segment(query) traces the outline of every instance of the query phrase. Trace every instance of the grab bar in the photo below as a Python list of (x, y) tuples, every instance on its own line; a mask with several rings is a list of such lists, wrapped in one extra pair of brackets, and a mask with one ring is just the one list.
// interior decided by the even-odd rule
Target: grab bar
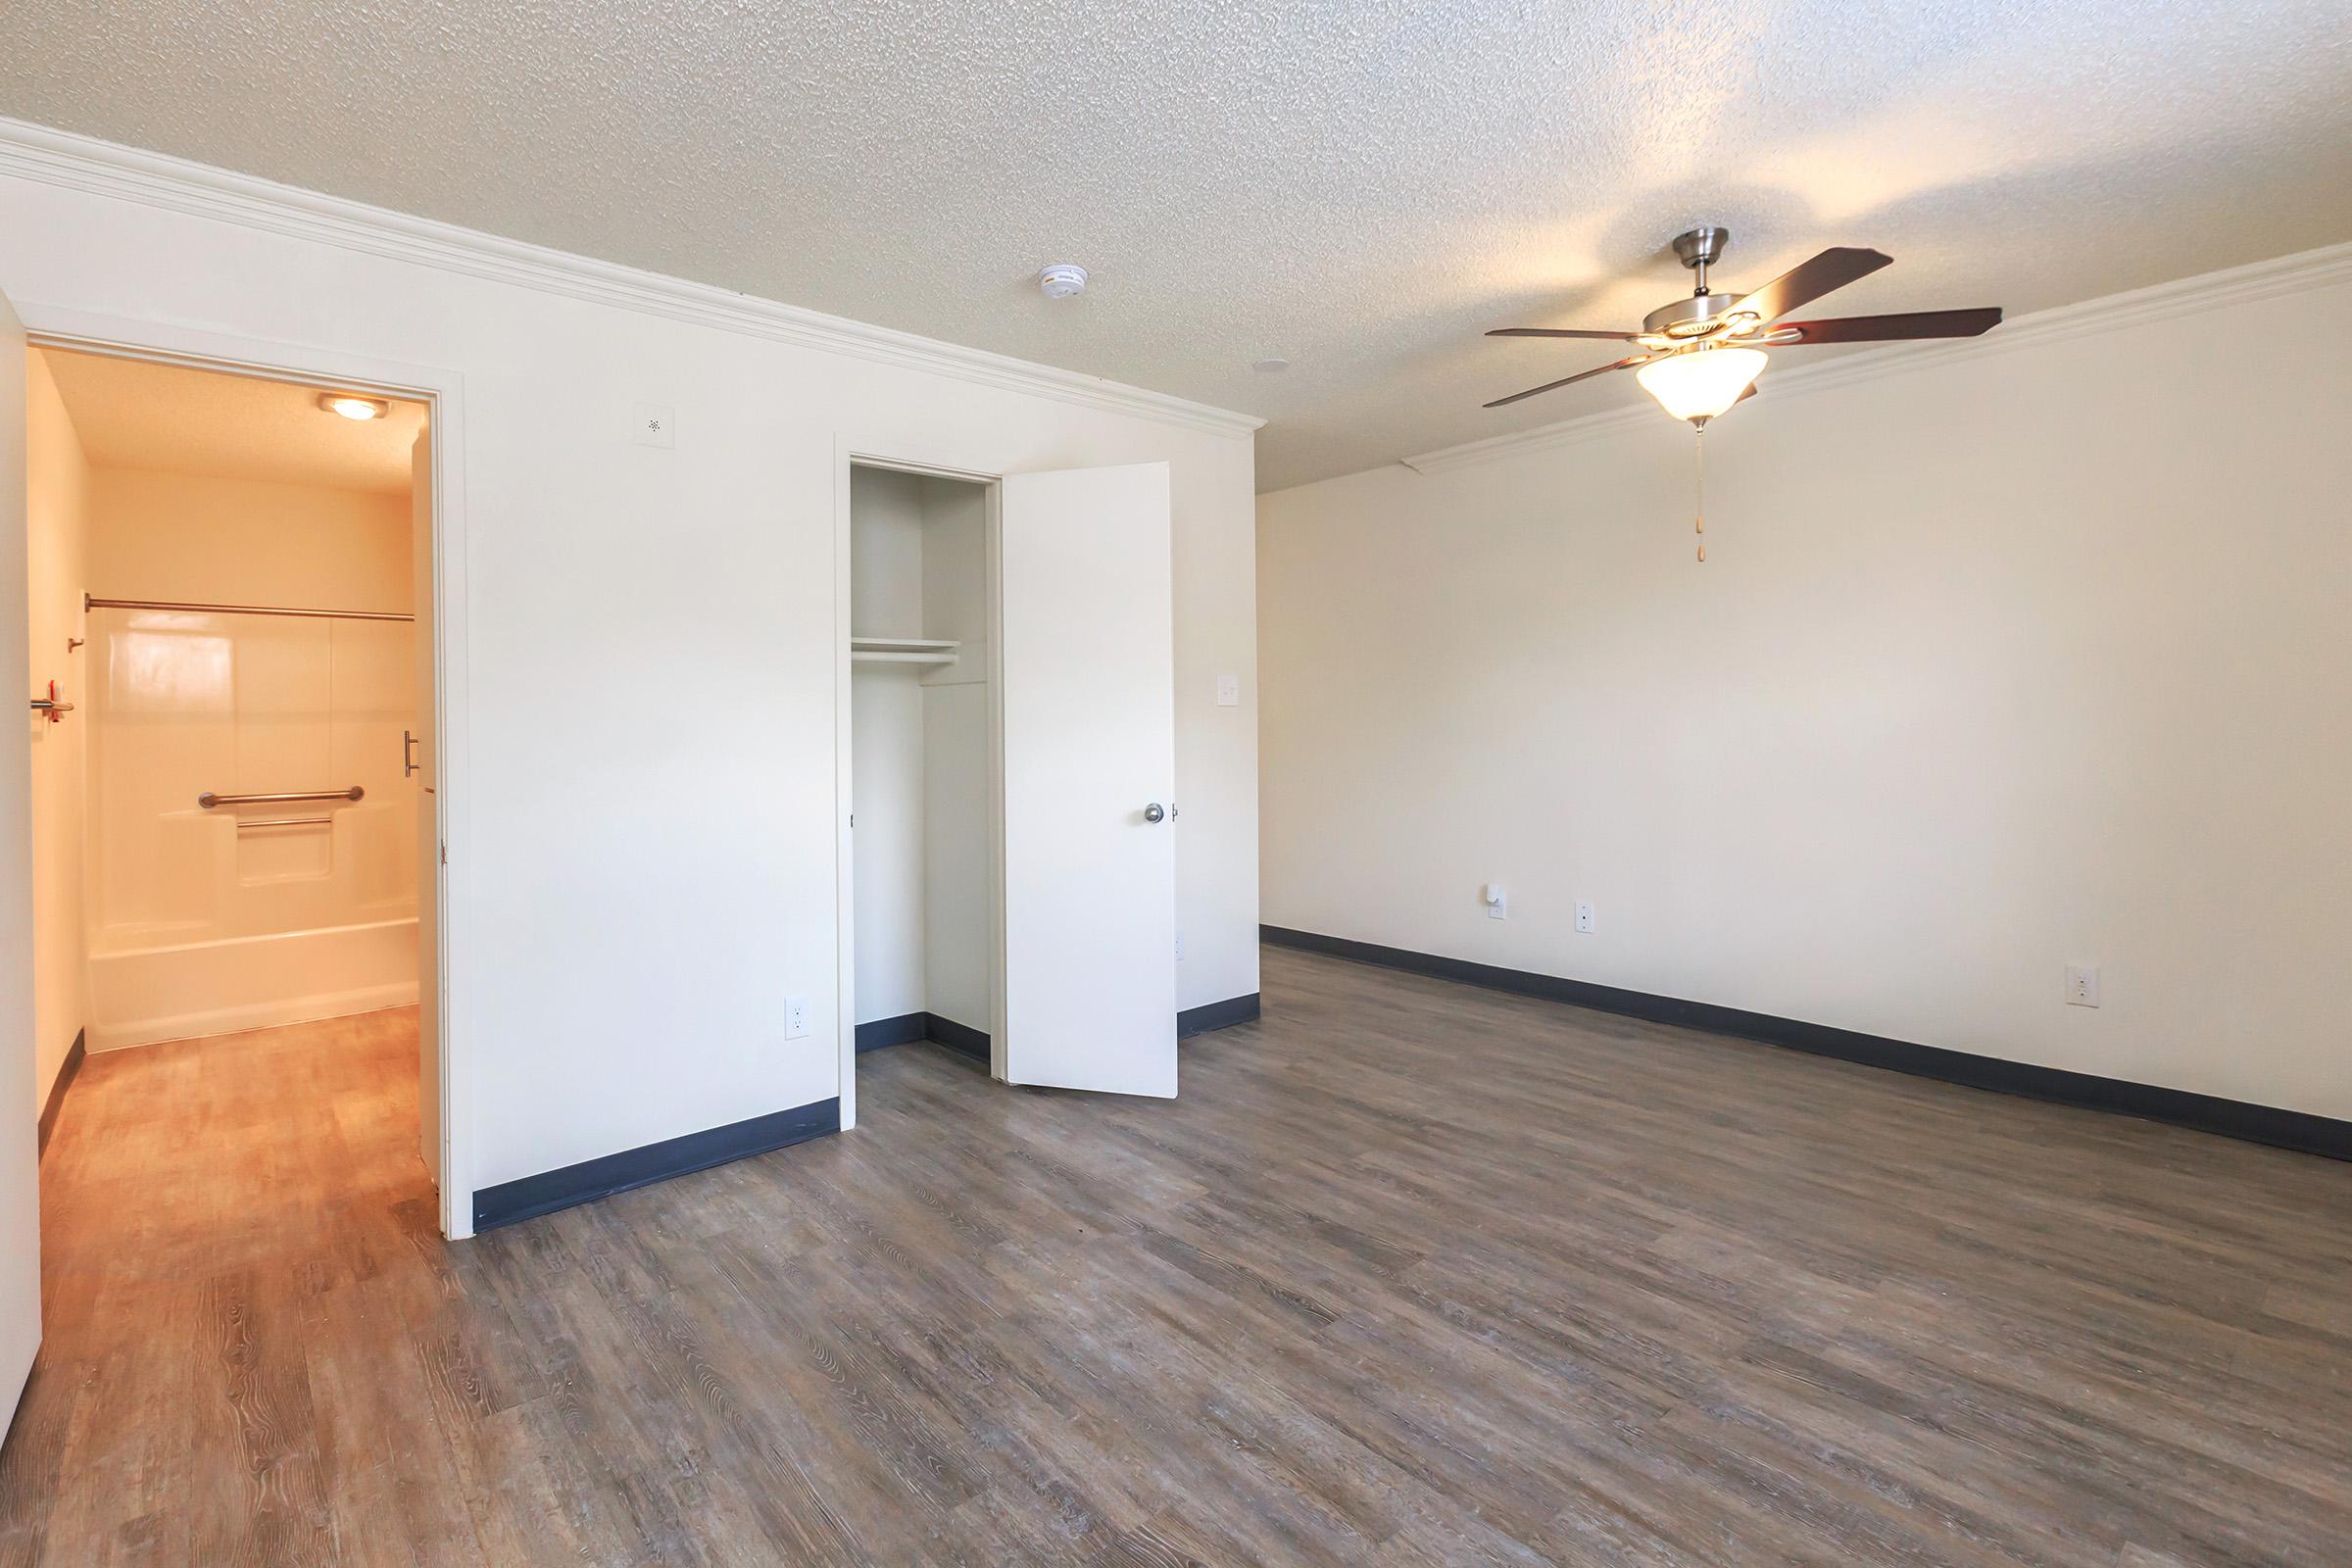
[(197, 797), (197, 805), (208, 809), (224, 805), (269, 804), (322, 800), (347, 800), (355, 802), (364, 799), (364, 789), (357, 784), (345, 790), (222, 795), (208, 791)]
[(407, 612), (351, 611), (264, 606), (154, 601), (96, 597), (85, 593), (85, 612), (98, 609), (122, 609), (203, 613), (250, 614), (338, 619), (414, 622), (415, 614)]
[(322, 815), (314, 817), (264, 819), (237, 819), (235, 824), (238, 829), (284, 827), (302, 825), (331, 825), (332, 817)]

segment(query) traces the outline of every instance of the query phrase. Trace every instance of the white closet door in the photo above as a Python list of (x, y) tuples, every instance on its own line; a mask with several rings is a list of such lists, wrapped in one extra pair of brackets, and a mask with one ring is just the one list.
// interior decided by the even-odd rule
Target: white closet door
[[(39, 717), (13, 718), (0, 739), (0, 1431), (17, 1406), (41, 1341), (38, 1164), (32, 968), (33, 930), (28, 725)], [(0, 670), (8, 671), (0, 692), (11, 706), (28, 693), (27, 557), (26, 347), (23, 326), (4, 296), (0, 296)], [(67, 722), (87, 722), (79, 713)]]
[(1003, 482), (1000, 555), (1004, 812), (1004, 1076), (1011, 1083), (1171, 1097), (1177, 1089), (1174, 972), (1175, 831), (1169, 470), (1164, 464), (1006, 476)]

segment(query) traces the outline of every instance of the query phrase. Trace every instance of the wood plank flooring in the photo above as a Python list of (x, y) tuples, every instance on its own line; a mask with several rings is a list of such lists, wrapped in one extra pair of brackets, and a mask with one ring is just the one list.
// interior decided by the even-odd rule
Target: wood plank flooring
[(44, 1167), (47, 1343), (0, 1462), (0, 1563), (1065, 1563), (2345, 1564), (2352, 1561), (2352, 1166), (1269, 949), (1263, 1021), (1189, 1042), (1175, 1103), (1004, 1090), (940, 1049), (910, 1045), (862, 1057), (860, 1129), (451, 1246), (438, 1240), (415, 1141), (413, 1017), (399, 1012), (89, 1058)]

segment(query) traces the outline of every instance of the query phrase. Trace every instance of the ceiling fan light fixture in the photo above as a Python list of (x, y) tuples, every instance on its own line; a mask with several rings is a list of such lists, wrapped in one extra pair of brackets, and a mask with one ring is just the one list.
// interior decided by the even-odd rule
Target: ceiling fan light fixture
[(1769, 357), (1761, 350), (1747, 347), (1708, 346), (1651, 360), (1636, 368), (1637, 381), (1674, 417), (1696, 422), (1711, 419), (1729, 410), (1765, 369)]

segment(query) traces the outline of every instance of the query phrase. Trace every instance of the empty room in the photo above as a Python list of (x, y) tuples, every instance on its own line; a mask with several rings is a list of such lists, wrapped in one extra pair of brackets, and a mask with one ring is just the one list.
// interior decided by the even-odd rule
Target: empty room
[(2352, 21), (2331, 4), (1563, 4), (692, 6), (19, 1), (0, 25), (0, 633), (29, 709), (0, 751), (0, 1565), (1872, 1565), (2344, 1568), (2352, 1556)]

